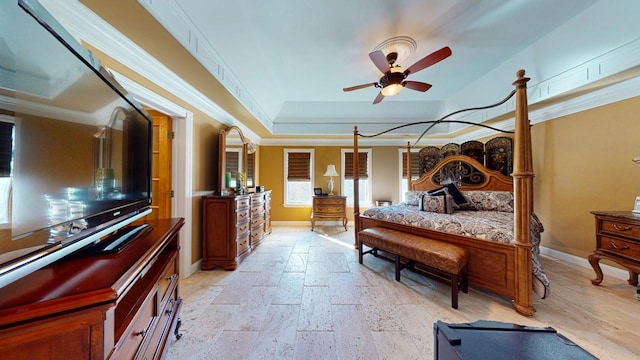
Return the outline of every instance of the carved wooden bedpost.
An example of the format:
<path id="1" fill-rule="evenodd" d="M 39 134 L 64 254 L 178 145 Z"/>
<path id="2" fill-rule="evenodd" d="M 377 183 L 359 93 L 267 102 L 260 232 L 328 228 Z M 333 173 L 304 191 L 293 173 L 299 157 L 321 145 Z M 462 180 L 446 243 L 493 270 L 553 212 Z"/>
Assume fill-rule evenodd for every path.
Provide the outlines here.
<path id="1" fill-rule="evenodd" d="M 353 145 L 354 143 L 353 154 L 353 197 L 354 201 L 353 205 L 354 213 L 354 246 L 358 249 L 358 234 L 360 229 L 359 216 L 359 161 L 358 138 L 358 130 L 357 126 L 354 126 L 354 138 Z"/>
<path id="2" fill-rule="evenodd" d="M 411 149 L 410 142 L 407 142 L 407 158 L 406 162 L 407 180 L 407 190 L 410 191 L 412 190 L 412 186 L 411 179 L 412 181 L 411 164 Z"/>
<path id="3" fill-rule="evenodd" d="M 514 159 L 514 170 L 512 175 L 514 180 L 514 198 L 515 213 L 514 224 L 516 243 L 516 267 L 515 271 L 516 281 L 516 292 L 513 305 L 517 312 L 526 316 L 533 316 L 536 310 L 533 306 L 532 291 L 532 275 L 531 252 L 532 248 L 530 230 L 531 214 L 533 210 L 533 176 L 530 125 L 528 112 L 526 84 L 530 79 L 524 76 L 525 70 L 518 70 L 517 79 L 513 84 L 516 88 Z"/>

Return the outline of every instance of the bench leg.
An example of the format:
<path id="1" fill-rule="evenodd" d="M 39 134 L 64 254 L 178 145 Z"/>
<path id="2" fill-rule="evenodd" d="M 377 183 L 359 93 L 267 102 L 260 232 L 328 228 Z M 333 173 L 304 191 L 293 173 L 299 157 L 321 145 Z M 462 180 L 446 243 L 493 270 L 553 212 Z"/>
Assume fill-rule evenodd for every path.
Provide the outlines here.
<path id="1" fill-rule="evenodd" d="M 401 268 L 400 259 L 400 255 L 395 254 L 395 277 L 396 281 L 400 281 L 400 274 Z"/>
<path id="2" fill-rule="evenodd" d="M 359 261 L 360 264 L 363 264 L 363 245 L 361 241 L 358 241 L 358 245 Z"/>
<path id="3" fill-rule="evenodd" d="M 457 274 L 453 274 L 455 275 L 451 275 L 451 305 L 454 309 L 458 309 L 458 284 L 459 278 Z"/>

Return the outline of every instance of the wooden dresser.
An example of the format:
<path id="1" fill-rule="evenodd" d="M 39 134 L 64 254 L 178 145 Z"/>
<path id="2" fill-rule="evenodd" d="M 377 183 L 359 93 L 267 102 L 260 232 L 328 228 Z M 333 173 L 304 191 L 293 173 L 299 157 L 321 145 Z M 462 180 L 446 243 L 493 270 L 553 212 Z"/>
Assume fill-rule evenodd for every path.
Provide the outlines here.
<path id="1" fill-rule="evenodd" d="M 315 221 L 319 219 L 341 219 L 343 227 L 347 230 L 348 219 L 346 213 L 346 196 L 328 195 L 324 196 L 313 196 L 313 205 L 311 217 L 311 230 L 313 231 L 315 227 Z"/>
<path id="2" fill-rule="evenodd" d="M 271 190 L 265 192 L 234 196 L 226 196 L 208 195 L 203 197 L 202 206 L 203 225 L 202 240 L 202 257 L 201 269 L 210 270 L 220 266 L 226 270 L 235 270 L 241 261 L 248 253 L 262 242 L 265 236 L 271 233 Z"/>
<path id="3" fill-rule="evenodd" d="M 640 271 L 640 216 L 636 215 L 629 211 L 593 211 L 596 223 L 596 248 L 593 254 L 589 255 L 589 261 L 596 274 L 596 279 L 592 280 L 592 284 L 599 285 L 603 279 L 603 274 L 599 264 L 600 259 L 609 259 L 627 268 L 629 275 L 628 284 L 638 286 L 638 274 Z"/>
<path id="4" fill-rule="evenodd" d="M 0 297 L 0 346 L 2 359 L 159 359 L 165 356 L 170 335 L 178 336 L 179 318 L 182 302 L 178 292 L 179 248 L 178 232 L 185 221 L 181 219 L 151 220 L 147 222 L 154 229 L 137 239 L 119 253 L 66 258 L 45 267 L 3 288 Z"/>

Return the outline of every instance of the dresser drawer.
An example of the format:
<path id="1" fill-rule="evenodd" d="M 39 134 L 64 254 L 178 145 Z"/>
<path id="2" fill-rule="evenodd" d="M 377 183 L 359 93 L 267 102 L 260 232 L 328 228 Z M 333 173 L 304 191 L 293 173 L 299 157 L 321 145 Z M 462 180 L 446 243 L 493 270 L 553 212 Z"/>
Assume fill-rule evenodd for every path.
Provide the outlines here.
<path id="1" fill-rule="evenodd" d="M 264 204 L 264 196 L 260 195 L 255 195 L 251 197 L 251 206 L 259 206 Z"/>
<path id="2" fill-rule="evenodd" d="M 236 214 L 236 224 L 241 224 L 249 221 L 250 217 L 250 210 L 249 208 L 245 208 L 243 209 L 237 209 Z"/>
<path id="3" fill-rule="evenodd" d="M 237 247 L 237 254 L 241 254 L 248 250 L 249 246 L 249 233 L 244 233 L 243 235 L 238 237 L 236 241 Z"/>
<path id="4" fill-rule="evenodd" d="M 246 221 L 241 224 L 237 224 L 236 229 L 236 234 L 237 238 L 241 237 L 248 233 L 250 228 L 250 222 L 248 221 Z"/>
<path id="5" fill-rule="evenodd" d="M 623 240 L 618 238 L 614 238 L 605 236 L 602 236 L 600 245 L 602 250 L 614 253 L 618 255 L 634 259 L 640 258 L 640 244 L 635 242 Z"/>
<path id="6" fill-rule="evenodd" d="M 602 232 L 605 232 L 609 234 L 623 236 L 638 239 L 640 239 L 640 226 L 633 224 L 628 224 L 623 222 L 619 222 L 610 220 L 602 220 L 601 228 Z"/>
<path id="7" fill-rule="evenodd" d="M 236 208 L 239 209 L 249 208 L 250 206 L 250 198 L 248 197 L 240 197 L 236 198 Z"/>
<path id="8" fill-rule="evenodd" d="M 252 207 L 250 212 L 252 218 L 256 216 L 258 216 L 265 211 L 265 210 L 264 206 L 258 206 L 256 207 Z"/>
<path id="9" fill-rule="evenodd" d="M 252 229 L 250 236 L 251 242 L 251 245 L 260 241 L 263 235 L 263 228 L 261 227 L 255 229 Z"/>
<path id="10" fill-rule="evenodd" d="M 264 217 L 264 213 L 260 213 L 262 214 L 256 215 L 251 217 L 251 229 L 252 229 L 263 224 L 265 219 Z"/>
<path id="11" fill-rule="evenodd" d="M 110 359 L 132 359 L 145 338 L 149 329 L 151 322 L 158 313 L 157 304 L 157 292 L 153 291 L 149 297 L 145 301 L 136 314 L 134 319 L 124 332 L 120 338 L 120 342 L 111 356 Z"/>

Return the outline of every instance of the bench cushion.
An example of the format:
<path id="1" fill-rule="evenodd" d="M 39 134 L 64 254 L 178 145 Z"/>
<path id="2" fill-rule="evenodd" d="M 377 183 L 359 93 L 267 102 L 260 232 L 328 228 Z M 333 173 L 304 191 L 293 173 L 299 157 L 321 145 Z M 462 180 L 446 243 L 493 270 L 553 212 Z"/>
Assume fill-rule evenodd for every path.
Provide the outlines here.
<path id="1" fill-rule="evenodd" d="M 439 241 L 429 239 L 416 235 L 410 234 L 395 230 L 379 227 L 368 228 L 359 232 L 359 241 L 368 246 L 373 247 L 417 261 L 451 274 L 459 274 L 468 261 L 468 252 L 464 249 L 455 245 Z"/>

